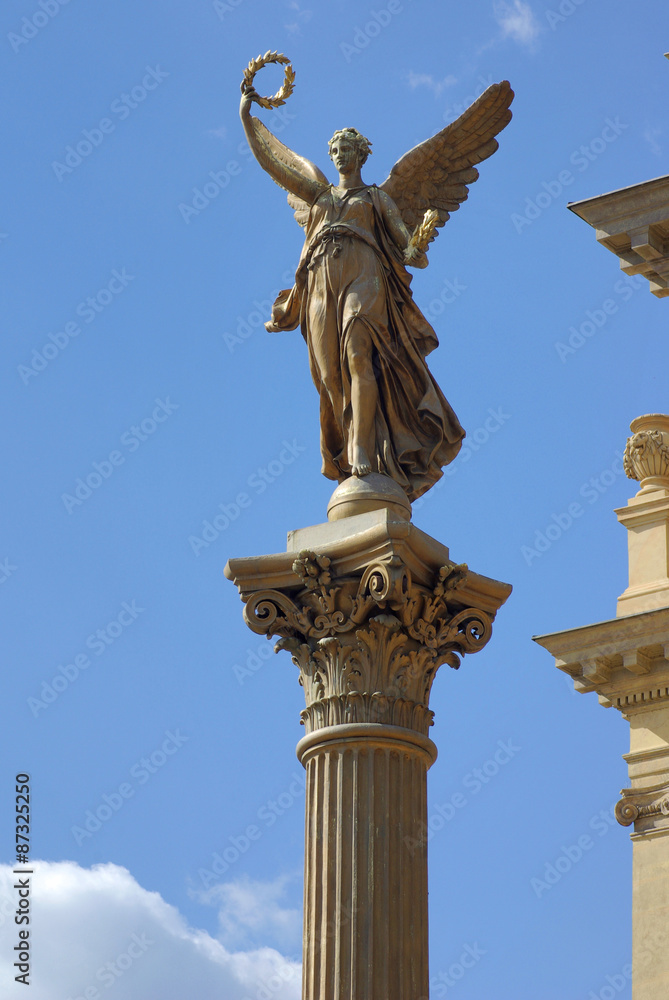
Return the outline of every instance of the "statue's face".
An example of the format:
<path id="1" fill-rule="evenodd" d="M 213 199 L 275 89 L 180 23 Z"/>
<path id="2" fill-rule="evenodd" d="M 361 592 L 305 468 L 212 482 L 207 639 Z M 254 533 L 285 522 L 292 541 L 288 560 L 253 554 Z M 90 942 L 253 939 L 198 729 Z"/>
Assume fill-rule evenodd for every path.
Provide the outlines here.
<path id="1" fill-rule="evenodd" d="M 333 142 L 330 148 L 330 154 L 335 165 L 338 171 L 345 174 L 355 170 L 360 164 L 360 156 L 359 151 L 355 143 L 345 138 L 340 137 Z"/>

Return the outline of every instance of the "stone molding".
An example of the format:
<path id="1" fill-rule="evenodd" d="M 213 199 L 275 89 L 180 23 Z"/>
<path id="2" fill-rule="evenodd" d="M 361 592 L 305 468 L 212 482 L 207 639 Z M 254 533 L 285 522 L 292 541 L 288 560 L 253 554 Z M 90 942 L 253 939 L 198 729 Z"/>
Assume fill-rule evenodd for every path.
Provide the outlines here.
<path id="1" fill-rule="evenodd" d="M 568 205 L 569 209 L 595 229 L 597 241 L 619 257 L 621 270 L 628 275 L 642 275 L 649 280 L 651 292 L 658 297 L 669 297 L 669 176 L 664 176 Z"/>
<path id="2" fill-rule="evenodd" d="M 555 656 L 557 667 L 574 679 L 574 688 L 581 693 L 596 692 L 602 705 L 606 707 L 615 707 L 628 717 L 637 710 L 645 710 L 660 703 L 669 704 L 669 608 L 658 609 L 562 632 L 534 637 L 537 642 Z"/>
<path id="3" fill-rule="evenodd" d="M 299 761 L 305 766 L 310 758 L 324 749 L 342 751 L 364 748 L 367 752 L 375 749 L 388 750 L 421 759 L 428 770 L 437 759 L 437 748 L 431 739 L 415 731 L 409 731 L 405 728 L 372 723 L 338 725 L 324 728 L 306 735 L 298 742 L 296 753 Z"/>

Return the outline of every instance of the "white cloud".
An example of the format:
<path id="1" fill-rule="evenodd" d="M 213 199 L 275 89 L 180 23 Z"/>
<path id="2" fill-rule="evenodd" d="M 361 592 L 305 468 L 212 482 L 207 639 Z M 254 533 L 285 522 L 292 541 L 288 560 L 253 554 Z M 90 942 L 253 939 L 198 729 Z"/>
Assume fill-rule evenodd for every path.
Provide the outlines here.
<path id="1" fill-rule="evenodd" d="M 647 126 L 643 133 L 643 137 L 649 144 L 652 152 L 656 155 L 661 155 L 662 149 L 657 140 L 663 131 L 662 128 Z"/>
<path id="2" fill-rule="evenodd" d="M 292 35 L 301 35 L 301 28 L 302 24 L 308 23 L 311 19 L 313 15 L 313 11 L 309 10 L 302 10 L 297 0 L 290 0 L 287 7 L 296 12 L 296 21 L 283 25 Z"/>
<path id="3" fill-rule="evenodd" d="M 204 892 L 197 893 L 196 898 L 219 908 L 219 939 L 228 948 L 250 947 L 257 944 L 260 938 L 266 943 L 298 953 L 301 949 L 302 916 L 300 910 L 283 908 L 280 904 L 287 885 L 291 880 L 289 876 L 283 876 L 270 883 L 263 883 L 242 878 L 234 882 L 217 885 Z"/>
<path id="4" fill-rule="evenodd" d="M 227 128 L 224 126 L 220 126 L 219 128 L 213 129 L 208 129 L 207 134 L 217 138 L 224 139 L 227 137 Z"/>
<path id="5" fill-rule="evenodd" d="M 501 29 L 503 38 L 510 38 L 520 44 L 532 47 L 540 32 L 539 24 L 530 5 L 522 0 L 495 0 L 494 7 L 495 17 Z"/>
<path id="6" fill-rule="evenodd" d="M 36 862 L 31 865 L 32 911 L 30 946 L 32 957 L 30 1000 L 104 1000 L 113 986 L 112 1000 L 181 1000 L 185 997 L 212 1000 L 300 1000 L 301 974 L 300 965 L 267 946 L 234 952 L 205 931 L 190 927 L 177 909 L 164 901 L 159 893 L 143 889 L 125 868 L 109 863 L 85 869 L 72 862 Z M 278 902 L 285 880 L 275 884 L 245 883 L 239 888 L 218 885 L 227 937 L 234 938 L 233 920 L 235 912 L 258 932 L 264 928 L 258 909 L 269 902 L 268 926 L 294 934 L 295 911 L 282 912 Z M 11 867 L 0 865 L 0 978 L 11 986 L 2 992 L 4 1000 L 17 1000 L 26 996 L 25 986 L 14 982 L 13 949 L 18 942 L 18 930 L 12 918 L 18 901 Z"/>
<path id="7" fill-rule="evenodd" d="M 412 89 L 421 86 L 425 86 L 432 90 L 437 98 L 444 90 L 458 82 L 456 77 L 451 74 L 448 75 L 441 80 L 436 80 L 431 74 L 417 73 L 410 71 L 408 79 L 409 84 Z"/>

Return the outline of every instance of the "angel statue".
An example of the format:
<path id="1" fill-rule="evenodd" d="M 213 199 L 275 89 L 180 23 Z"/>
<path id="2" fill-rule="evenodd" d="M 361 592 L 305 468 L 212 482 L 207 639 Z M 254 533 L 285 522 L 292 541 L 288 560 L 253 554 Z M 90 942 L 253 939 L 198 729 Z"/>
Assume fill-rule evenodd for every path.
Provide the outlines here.
<path id="1" fill-rule="evenodd" d="M 429 370 L 424 357 L 438 346 L 437 336 L 413 300 L 407 266 L 426 268 L 428 243 L 468 195 L 468 186 L 479 177 L 474 165 L 491 156 L 499 148 L 495 137 L 511 120 L 510 105 L 514 95 L 507 80 L 489 87 L 457 120 L 401 157 L 381 186 L 365 184 L 360 171 L 371 152 L 371 142 L 354 127 L 337 130 L 329 142 L 329 154 L 338 173 L 338 184 L 331 184 L 319 168 L 284 145 L 250 111 L 252 103 L 275 107 L 257 93 L 247 72 L 243 81 L 240 115 L 251 150 L 264 170 L 288 193 L 288 201 L 306 234 L 293 288 L 279 293 L 265 328 L 272 333 L 300 328 L 308 347 L 311 376 L 320 395 L 321 450 L 324 476 L 341 482 L 351 476 L 363 477 L 373 472 L 391 477 L 412 501 L 433 486 L 459 451 L 465 432 Z"/>

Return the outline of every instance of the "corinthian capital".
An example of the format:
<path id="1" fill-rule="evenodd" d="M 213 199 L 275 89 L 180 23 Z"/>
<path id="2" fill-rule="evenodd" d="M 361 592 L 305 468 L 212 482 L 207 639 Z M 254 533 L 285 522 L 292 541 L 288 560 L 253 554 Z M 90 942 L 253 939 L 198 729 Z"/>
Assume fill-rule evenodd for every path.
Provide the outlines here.
<path id="1" fill-rule="evenodd" d="M 244 618 L 254 633 L 280 637 L 274 649 L 288 650 L 298 668 L 307 703 L 301 717 L 308 733 L 323 727 L 350 723 L 371 722 L 408 728 L 426 735 L 433 719 L 428 700 L 436 671 L 444 662 L 457 670 L 462 656 L 482 649 L 489 640 L 496 611 L 509 594 L 511 587 L 470 572 L 467 566 L 453 564 L 446 549 L 413 526 L 384 510 L 347 519 L 347 527 L 357 529 L 342 538 L 342 529 L 332 524 L 296 532 L 297 539 L 321 544 L 277 556 L 231 560 L 225 572 L 236 582 L 245 603 Z M 263 587 L 260 570 L 263 558 L 269 571 Z"/>

